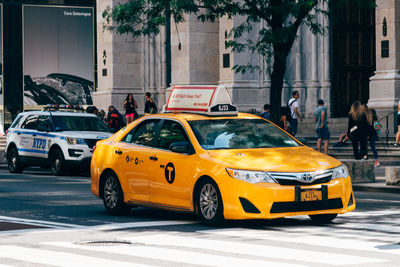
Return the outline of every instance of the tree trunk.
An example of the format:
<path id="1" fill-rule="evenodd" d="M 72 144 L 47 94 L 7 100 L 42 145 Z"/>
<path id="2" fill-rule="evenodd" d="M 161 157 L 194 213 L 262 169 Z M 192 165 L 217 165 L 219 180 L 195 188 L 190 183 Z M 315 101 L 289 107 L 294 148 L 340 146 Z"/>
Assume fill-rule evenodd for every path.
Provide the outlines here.
<path id="1" fill-rule="evenodd" d="M 281 113 L 282 90 L 283 82 L 284 77 L 286 68 L 286 60 L 287 54 L 279 48 L 274 48 L 273 70 L 271 76 L 270 104 L 271 108 L 271 119 L 274 123 L 279 124 Z"/>

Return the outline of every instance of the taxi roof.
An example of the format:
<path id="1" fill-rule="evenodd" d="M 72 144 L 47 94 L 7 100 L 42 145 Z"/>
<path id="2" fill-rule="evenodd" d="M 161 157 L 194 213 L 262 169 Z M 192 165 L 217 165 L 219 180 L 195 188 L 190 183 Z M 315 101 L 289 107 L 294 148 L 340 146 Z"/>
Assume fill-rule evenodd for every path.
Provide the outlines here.
<path id="1" fill-rule="evenodd" d="M 147 116 L 149 117 L 168 118 L 180 119 L 184 119 L 188 121 L 199 120 L 208 120 L 229 119 L 252 119 L 257 118 L 261 119 L 261 117 L 257 115 L 246 113 L 240 113 L 242 112 L 237 113 L 237 116 L 231 116 L 227 115 L 223 116 L 211 116 L 192 113 L 181 113 L 175 112 L 177 113 L 165 113 L 150 115 Z"/>

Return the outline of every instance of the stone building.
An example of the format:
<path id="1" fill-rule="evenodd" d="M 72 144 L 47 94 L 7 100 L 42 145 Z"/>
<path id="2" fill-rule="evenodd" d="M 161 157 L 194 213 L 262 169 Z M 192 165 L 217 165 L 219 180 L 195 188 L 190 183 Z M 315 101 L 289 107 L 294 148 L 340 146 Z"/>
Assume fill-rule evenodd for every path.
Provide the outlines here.
<path id="1" fill-rule="evenodd" d="M 388 0 L 377 0 L 377 10 L 357 9 L 351 6 L 335 11 L 343 15 L 339 22 L 333 23 L 327 17 L 319 16 L 318 21 L 328 29 L 325 35 L 314 35 L 304 26 L 299 29 L 298 37 L 288 58 L 288 66 L 285 78 L 282 105 L 286 103 L 292 90 L 300 91 L 300 109 L 305 118 L 311 118 L 319 98 L 324 99 L 332 118 L 347 117 L 348 110 L 352 102 L 357 99 L 378 109 L 380 116 L 394 111 L 400 90 L 398 83 L 397 61 L 399 48 L 396 41 L 397 32 L 396 27 L 400 20 L 394 11 L 400 8 L 400 1 Z M 171 58 L 170 85 L 193 84 L 223 84 L 230 90 L 234 103 L 244 112 L 252 109 L 261 110 L 262 105 L 269 102 L 270 81 L 267 67 L 257 55 L 241 54 L 234 54 L 225 48 L 227 32 L 237 22 L 238 18 L 231 20 L 222 19 L 213 23 L 199 23 L 195 16 L 186 16 L 186 22 L 176 25 L 171 22 Z M 167 83 L 168 71 L 166 43 L 166 31 L 155 37 L 145 37 L 133 39 L 128 36 L 121 36 L 103 30 L 101 14 L 106 6 L 112 6 L 119 2 L 115 0 L 97 0 L 97 43 L 99 59 L 105 50 L 108 56 L 106 64 L 98 63 L 98 90 L 95 96 L 96 103 L 103 105 L 122 103 L 122 98 L 129 92 L 133 92 L 139 101 L 139 105 L 143 107 L 143 92 L 150 91 L 155 95 L 159 106 L 165 103 L 165 97 L 168 92 Z M 260 65 L 262 71 L 253 73 L 236 73 L 231 69 L 234 64 L 247 64 Z M 386 51 L 380 45 L 388 42 L 388 57 L 382 54 Z M 382 35 L 383 21 L 385 21 L 386 33 Z M 107 68 L 107 76 L 99 75 Z M 257 34 L 249 33 L 249 38 Z"/>

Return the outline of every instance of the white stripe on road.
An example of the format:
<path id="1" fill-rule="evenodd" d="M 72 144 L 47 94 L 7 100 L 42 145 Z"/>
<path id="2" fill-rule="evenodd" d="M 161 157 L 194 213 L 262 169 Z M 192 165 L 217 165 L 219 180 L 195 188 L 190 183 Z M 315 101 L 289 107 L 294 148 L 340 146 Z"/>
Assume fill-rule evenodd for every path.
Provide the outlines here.
<path id="1" fill-rule="evenodd" d="M 274 246 L 255 244 L 250 244 L 239 241 L 233 242 L 229 241 L 215 240 L 185 236 L 179 236 L 178 233 L 162 234 L 130 237 L 125 239 L 133 242 L 137 242 L 145 244 L 149 246 L 155 245 L 160 246 L 171 246 L 172 243 L 175 246 L 192 248 L 197 249 L 204 249 L 228 253 L 242 254 L 252 256 L 265 257 L 275 259 L 282 259 L 314 263 L 336 265 L 354 264 L 373 263 L 385 261 L 383 260 L 375 258 L 361 257 L 336 253 L 330 253 L 307 250 L 288 248 L 280 246 Z M 241 235 L 241 231 L 235 232 L 239 235 Z"/>
<path id="2" fill-rule="evenodd" d="M 273 261 L 245 259 L 239 255 L 232 255 L 232 257 L 209 254 L 204 253 L 200 251 L 192 252 L 180 249 L 160 248 L 153 245 L 154 243 L 153 236 L 149 235 L 140 242 L 129 246 L 87 247 L 65 242 L 47 242 L 43 244 L 57 246 L 70 249 L 82 249 L 104 253 L 110 253 L 138 257 L 143 257 L 160 261 L 170 261 L 185 264 L 215 266 L 225 266 L 229 267 L 236 266 L 267 266 L 267 265 L 280 267 L 283 266 L 292 267 L 305 266 L 303 265 L 281 263 Z M 165 244 L 168 246 L 177 246 L 186 247 L 188 244 L 186 240 L 184 243 L 176 244 L 172 241 Z M 204 240 L 208 245 L 204 248 L 209 248 L 210 242 Z M 267 250 L 264 250 L 259 256 L 266 254 Z M 241 247 L 241 244 L 236 244 L 237 247 Z M 232 254 L 237 253 L 226 250 Z M 279 260 L 286 259 L 284 257 Z M 152 239 L 150 241 L 146 239 Z"/>
<path id="3" fill-rule="evenodd" d="M 0 221 L 15 223 L 28 224 L 37 226 L 61 228 L 81 228 L 84 226 L 80 225 L 72 224 L 61 223 L 49 221 L 37 220 L 27 219 L 12 217 L 4 216 L 0 216 Z"/>
<path id="4" fill-rule="evenodd" d="M 67 267 L 74 266 L 103 266 L 107 267 L 112 266 L 124 267 L 137 266 L 149 266 L 149 265 L 130 263 L 132 262 L 125 262 L 105 259 L 101 259 L 97 257 L 92 257 L 69 253 L 63 252 L 49 251 L 49 250 L 33 248 L 28 248 L 17 246 L 0 246 L 0 257 L 24 261 L 31 263 L 36 263 L 46 265 L 50 265 Z"/>
<path id="5" fill-rule="evenodd" d="M 184 225 L 191 224 L 195 224 L 199 222 L 191 221 L 147 221 L 143 222 L 120 223 L 107 224 L 103 225 L 93 226 L 87 227 L 93 230 L 101 230 L 99 231 L 113 230 L 131 228 L 153 227 L 160 226 Z"/>
<path id="6" fill-rule="evenodd" d="M 379 249 L 393 244 L 394 242 L 393 237 L 390 241 L 380 240 L 380 242 L 366 240 L 358 234 L 348 235 L 343 236 L 342 233 L 335 233 L 331 236 L 325 236 L 332 233 L 330 228 L 328 233 L 326 229 L 322 230 L 317 228 L 313 228 L 313 231 L 305 232 L 299 232 L 299 234 L 285 232 L 285 235 L 282 235 L 282 231 L 286 231 L 284 229 L 278 230 L 255 230 L 239 228 L 232 228 L 234 229 L 220 230 L 212 230 L 200 231 L 198 232 L 214 235 L 218 235 L 227 237 L 248 238 L 259 240 L 282 242 L 290 244 L 306 244 L 308 248 L 314 246 L 324 248 L 344 249 L 365 251 L 382 252 L 392 254 L 400 254 L 400 245 L 394 245 L 391 250 L 384 249 L 386 250 Z"/>

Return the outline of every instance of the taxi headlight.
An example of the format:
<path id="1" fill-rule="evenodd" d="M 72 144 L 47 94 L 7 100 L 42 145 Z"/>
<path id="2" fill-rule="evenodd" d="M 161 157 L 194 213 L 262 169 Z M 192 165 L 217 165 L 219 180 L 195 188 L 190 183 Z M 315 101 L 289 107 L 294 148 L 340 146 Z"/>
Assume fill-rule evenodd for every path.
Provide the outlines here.
<path id="1" fill-rule="evenodd" d="M 70 144 L 74 145 L 81 144 L 85 145 L 87 144 L 85 140 L 81 138 L 67 137 L 66 138 L 66 139 L 69 145 Z"/>
<path id="2" fill-rule="evenodd" d="M 332 179 L 345 178 L 347 178 L 349 174 L 348 171 L 347 167 L 344 165 L 342 165 L 338 167 L 333 169 Z"/>
<path id="3" fill-rule="evenodd" d="M 254 184 L 259 183 L 276 183 L 276 181 L 265 172 L 257 171 L 239 170 L 227 168 L 226 170 L 231 177 L 247 182 Z"/>

